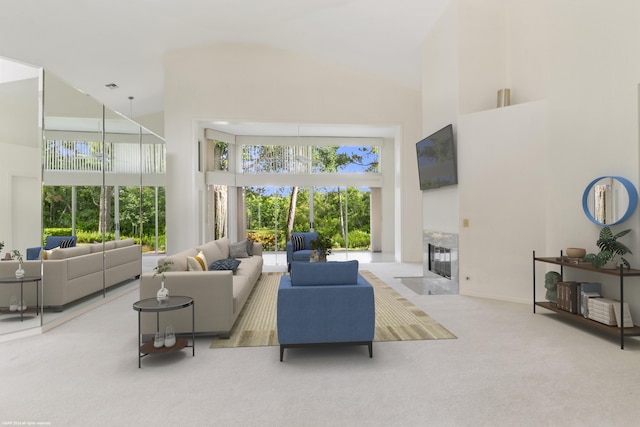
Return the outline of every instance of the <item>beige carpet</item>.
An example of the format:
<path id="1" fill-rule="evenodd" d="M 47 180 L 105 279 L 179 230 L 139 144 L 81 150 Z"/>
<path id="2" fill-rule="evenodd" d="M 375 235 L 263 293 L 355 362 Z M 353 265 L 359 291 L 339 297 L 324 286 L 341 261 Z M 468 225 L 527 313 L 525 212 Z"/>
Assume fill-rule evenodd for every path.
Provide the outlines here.
<path id="1" fill-rule="evenodd" d="M 432 340 L 457 338 L 453 334 L 374 275 L 368 271 L 360 271 L 361 275 L 374 287 L 376 310 L 376 329 L 374 341 Z M 283 273 L 263 273 L 248 299 L 233 328 L 229 339 L 215 338 L 209 347 L 213 348 L 249 347 L 256 346 L 278 346 L 276 323 L 276 308 L 277 294 L 280 278 Z"/>

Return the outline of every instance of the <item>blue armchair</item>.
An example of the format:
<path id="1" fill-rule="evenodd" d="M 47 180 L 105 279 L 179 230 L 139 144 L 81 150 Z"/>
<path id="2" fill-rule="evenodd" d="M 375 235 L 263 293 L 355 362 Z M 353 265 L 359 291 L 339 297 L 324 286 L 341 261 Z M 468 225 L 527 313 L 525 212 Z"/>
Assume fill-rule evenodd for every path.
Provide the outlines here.
<path id="1" fill-rule="evenodd" d="M 285 348 L 325 345 L 367 345 L 372 358 L 372 343 L 375 333 L 375 304 L 373 287 L 358 273 L 358 260 L 342 262 L 310 263 L 292 262 L 291 274 L 282 276 L 277 297 L 277 330 L 280 347 L 280 360 L 282 362 Z"/>
<path id="2" fill-rule="evenodd" d="M 318 239 L 318 232 L 293 232 L 291 236 L 291 240 L 287 241 L 286 247 L 288 271 L 291 271 L 292 262 L 299 261 L 308 262 L 310 258 L 312 250 L 310 241 Z M 303 239 L 297 238 L 295 237 L 300 235 Z M 297 245 L 297 239 L 302 244 Z"/>
<path id="3" fill-rule="evenodd" d="M 44 249 L 49 250 L 61 246 L 62 241 L 67 241 L 71 240 L 66 247 L 75 247 L 77 242 L 76 236 L 46 236 Z M 39 259 L 41 247 L 37 247 L 27 248 L 26 253 L 26 260 L 35 260 Z"/>

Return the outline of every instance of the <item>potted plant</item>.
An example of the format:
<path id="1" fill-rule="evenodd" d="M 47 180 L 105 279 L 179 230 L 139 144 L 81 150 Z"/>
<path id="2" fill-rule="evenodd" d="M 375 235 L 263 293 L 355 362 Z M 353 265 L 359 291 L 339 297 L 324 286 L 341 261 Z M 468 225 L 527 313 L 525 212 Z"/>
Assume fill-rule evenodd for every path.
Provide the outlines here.
<path id="1" fill-rule="evenodd" d="M 318 235 L 317 239 L 310 241 L 310 245 L 312 250 L 317 251 L 319 260 L 322 261 L 326 261 L 326 257 L 332 253 L 332 249 L 333 243 L 330 237 L 323 237 L 322 235 Z"/>
<path id="2" fill-rule="evenodd" d="M 16 278 L 20 279 L 24 277 L 25 273 L 22 267 L 23 258 L 19 250 L 13 250 L 12 253 L 13 257 L 19 262 L 19 266 L 15 273 Z"/>
<path id="3" fill-rule="evenodd" d="M 169 292 L 165 285 L 165 273 L 171 270 L 171 265 L 173 265 L 173 261 L 166 261 L 161 264 L 155 267 L 154 270 L 155 272 L 153 277 L 159 274 L 161 275 L 161 287 L 157 293 L 157 299 L 160 303 L 165 300 L 169 297 Z"/>
<path id="4" fill-rule="evenodd" d="M 595 268 L 617 268 L 621 261 L 629 270 L 630 266 L 629 262 L 621 255 L 631 254 L 630 249 L 625 245 L 617 241 L 617 239 L 629 233 L 631 229 L 624 230 L 615 234 L 611 230 L 607 225 L 600 230 L 599 238 L 596 243 L 600 251 L 598 254 L 589 253 L 584 257 L 584 261 L 590 261 Z M 620 262 L 615 258 L 618 256 L 620 257 Z"/>

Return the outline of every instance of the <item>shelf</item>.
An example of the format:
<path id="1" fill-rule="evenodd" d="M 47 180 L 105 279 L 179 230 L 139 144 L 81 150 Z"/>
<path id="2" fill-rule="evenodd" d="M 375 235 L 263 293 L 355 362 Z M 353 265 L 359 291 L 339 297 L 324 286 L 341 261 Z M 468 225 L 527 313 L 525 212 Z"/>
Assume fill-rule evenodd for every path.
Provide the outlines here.
<path id="1" fill-rule="evenodd" d="M 595 268 L 588 262 L 578 262 L 570 261 L 570 258 L 564 257 L 535 257 L 534 260 L 537 261 L 559 265 L 565 267 L 593 272 L 613 276 L 620 277 L 620 269 L 611 269 Z M 623 268 L 623 273 L 621 274 L 625 277 L 640 276 L 640 270 Z"/>
<path id="2" fill-rule="evenodd" d="M 145 354 L 156 354 L 167 353 L 175 351 L 181 350 L 187 346 L 189 340 L 182 338 L 177 338 L 174 346 L 170 347 L 166 347 L 154 348 L 154 342 L 152 341 L 147 342 L 140 346 L 140 353 Z"/>
<path id="3" fill-rule="evenodd" d="M 585 317 L 580 314 L 575 314 L 558 308 L 555 304 L 548 302 L 536 302 L 535 305 L 546 309 L 556 313 L 562 317 L 583 325 L 593 328 L 617 337 L 620 336 L 621 330 L 616 326 L 610 326 Z M 624 336 L 640 336 L 640 327 L 636 326 L 624 328 L 623 333 Z"/>

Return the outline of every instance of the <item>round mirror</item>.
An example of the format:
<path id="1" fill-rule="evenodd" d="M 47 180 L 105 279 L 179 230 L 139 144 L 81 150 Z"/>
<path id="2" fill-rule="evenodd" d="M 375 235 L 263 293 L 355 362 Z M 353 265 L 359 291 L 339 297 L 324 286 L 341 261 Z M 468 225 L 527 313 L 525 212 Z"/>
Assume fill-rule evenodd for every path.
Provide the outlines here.
<path id="1" fill-rule="evenodd" d="M 605 176 L 594 179 L 585 189 L 582 200 L 583 208 L 585 215 L 594 223 L 600 225 L 613 225 L 621 223 L 627 220 L 633 214 L 638 202 L 638 194 L 634 185 L 627 179 L 617 176 Z"/>

